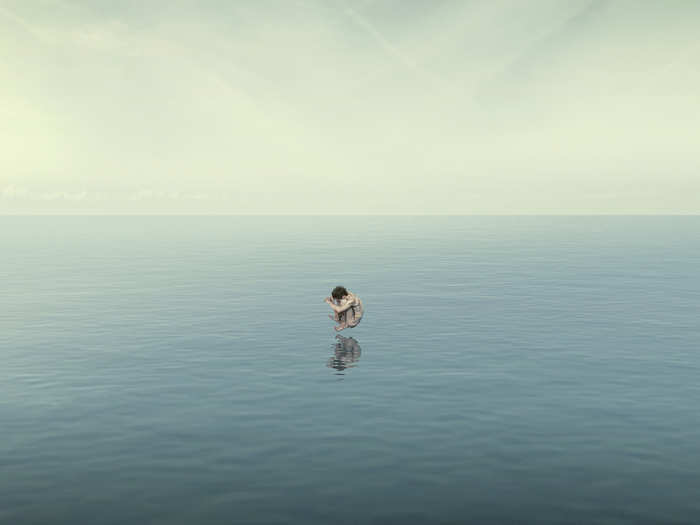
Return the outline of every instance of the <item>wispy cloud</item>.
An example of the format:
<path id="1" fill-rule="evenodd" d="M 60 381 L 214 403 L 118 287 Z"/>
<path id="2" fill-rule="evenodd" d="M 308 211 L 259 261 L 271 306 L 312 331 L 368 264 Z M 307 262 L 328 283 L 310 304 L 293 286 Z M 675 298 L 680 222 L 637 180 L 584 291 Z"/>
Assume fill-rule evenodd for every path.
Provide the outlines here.
<path id="1" fill-rule="evenodd" d="M 51 43 L 53 39 L 44 31 L 42 31 L 29 21 L 7 8 L 0 5 L 0 22 L 3 18 L 8 21 L 14 26 L 19 28 L 27 34 L 31 35 L 33 38 L 42 43 Z"/>
<path id="2" fill-rule="evenodd" d="M 205 193 L 195 192 L 189 192 L 169 191 L 146 189 L 142 189 L 130 195 L 129 199 L 133 201 L 150 201 L 154 200 L 158 201 L 167 200 L 173 201 L 182 200 L 190 200 L 199 201 L 211 199 L 209 195 Z"/>
<path id="3" fill-rule="evenodd" d="M 4 200 L 22 200 L 45 201 L 81 201 L 86 200 L 90 196 L 89 192 L 85 191 L 74 192 L 70 191 L 61 191 L 41 192 L 31 191 L 24 187 L 20 187 L 13 185 L 9 185 L 4 188 L 1 195 Z"/>
<path id="4" fill-rule="evenodd" d="M 60 192 L 55 192 L 41 193 L 37 195 L 37 199 L 40 200 L 54 201 L 57 200 L 76 201 L 80 201 L 85 200 L 88 196 L 88 192 L 84 191 L 76 193 L 62 191 Z"/>
<path id="5" fill-rule="evenodd" d="M 14 186 L 15 185 L 9 185 L 4 188 L 2 192 L 2 198 L 8 200 L 26 199 L 31 195 L 27 188 Z"/>
<path id="6" fill-rule="evenodd" d="M 415 61 L 410 57 L 404 54 L 370 22 L 347 4 L 343 3 L 342 10 L 353 22 L 365 31 L 380 47 L 387 55 L 393 58 L 401 64 L 411 69 L 416 70 L 420 69 Z"/>
<path id="7" fill-rule="evenodd" d="M 342 3 L 341 8 L 344 14 L 348 17 L 359 27 L 375 41 L 385 54 L 404 67 L 442 85 L 449 87 L 453 87 L 453 83 L 441 76 L 420 65 L 415 59 L 401 49 L 388 38 L 372 23 L 365 17 L 346 3 Z"/>

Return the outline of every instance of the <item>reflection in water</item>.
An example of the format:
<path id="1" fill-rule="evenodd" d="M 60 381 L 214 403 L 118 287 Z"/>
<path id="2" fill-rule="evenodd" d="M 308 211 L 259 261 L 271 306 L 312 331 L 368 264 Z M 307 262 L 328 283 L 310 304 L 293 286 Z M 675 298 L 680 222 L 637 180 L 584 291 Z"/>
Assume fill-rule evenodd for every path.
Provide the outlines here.
<path id="1" fill-rule="evenodd" d="M 333 356 L 328 361 L 327 366 L 341 372 L 348 368 L 354 367 L 356 362 L 359 360 L 361 353 L 361 349 L 357 341 L 352 337 L 345 337 L 340 334 L 336 335 L 335 351 Z"/>

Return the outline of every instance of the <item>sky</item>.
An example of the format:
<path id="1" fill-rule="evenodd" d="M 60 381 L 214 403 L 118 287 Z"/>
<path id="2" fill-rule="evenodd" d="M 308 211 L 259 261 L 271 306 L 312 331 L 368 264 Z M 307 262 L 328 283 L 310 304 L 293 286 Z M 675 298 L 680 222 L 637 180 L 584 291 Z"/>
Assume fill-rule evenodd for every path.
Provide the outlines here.
<path id="1" fill-rule="evenodd" d="M 0 214 L 28 213 L 435 214 L 700 214 L 700 4 L 698 0 L 220 0 L 216 1 L 0 0 Z"/>

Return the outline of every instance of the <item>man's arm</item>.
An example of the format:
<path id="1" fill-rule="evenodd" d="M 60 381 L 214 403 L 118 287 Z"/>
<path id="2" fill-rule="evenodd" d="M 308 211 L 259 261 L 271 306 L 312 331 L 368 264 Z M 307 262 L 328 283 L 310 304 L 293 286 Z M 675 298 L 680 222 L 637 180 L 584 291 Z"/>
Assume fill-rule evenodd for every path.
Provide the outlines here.
<path id="1" fill-rule="evenodd" d="M 345 304 L 341 305 L 337 305 L 332 302 L 328 301 L 327 301 L 329 305 L 336 313 L 340 313 L 344 312 L 354 305 L 352 304 L 355 304 L 351 301 L 347 301 Z"/>

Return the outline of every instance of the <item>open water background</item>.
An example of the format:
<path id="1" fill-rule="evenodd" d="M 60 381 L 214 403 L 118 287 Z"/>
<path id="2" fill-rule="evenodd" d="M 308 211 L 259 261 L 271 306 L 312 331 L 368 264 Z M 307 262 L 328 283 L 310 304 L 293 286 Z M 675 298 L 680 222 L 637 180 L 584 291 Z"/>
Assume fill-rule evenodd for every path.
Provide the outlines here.
<path id="1" fill-rule="evenodd" d="M 0 217 L 0 524 L 290 524 L 539 523 L 692 524 L 700 517 L 700 217 Z M 361 324 L 336 340 L 324 298 L 339 283 L 363 298 L 366 312 Z"/>

